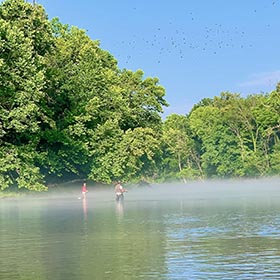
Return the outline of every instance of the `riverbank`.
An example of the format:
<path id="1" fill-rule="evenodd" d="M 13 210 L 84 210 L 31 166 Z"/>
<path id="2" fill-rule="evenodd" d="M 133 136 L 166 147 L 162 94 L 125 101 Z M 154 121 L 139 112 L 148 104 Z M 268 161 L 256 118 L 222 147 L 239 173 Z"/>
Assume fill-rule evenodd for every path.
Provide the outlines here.
<path id="1" fill-rule="evenodd" d="M 25 196 L 26 194 L 27 193 L 23 193 L 8 191 L 0 191 L 0 199 L 12 198 L 16 198 Z"/>

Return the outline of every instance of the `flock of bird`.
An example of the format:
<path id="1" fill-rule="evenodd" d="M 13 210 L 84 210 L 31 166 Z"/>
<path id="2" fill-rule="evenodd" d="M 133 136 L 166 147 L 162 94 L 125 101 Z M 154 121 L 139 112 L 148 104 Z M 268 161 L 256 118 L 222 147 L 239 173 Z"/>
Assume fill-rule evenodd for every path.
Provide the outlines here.
<path id="1" fill-rule="evenodd" d="M 189 54 L 197 51 L 215 55 L 227 48 L 239 48 L 243 49 L 248 48 L 252 48 L 253 44 L 247 40 L 248 30 L 239 26 L 238 25 L 238 16 L 237 19 L 237 25 L 226 27 L 221 24 L 217 23 L 203 27 L 199 29 L 196 25 L 199 20 L 193 12 L 186 12 L 185 19 L 186 19 L 186 23 L 185 27 L 178 27 L 178 24 L 169 21 L 165 22 L 163 26 L 151 27 L 146 33 L 144 29 L 142 36 L 138 34 L 132 34 L 130 40 L 122 40 L 115 46 L 119 53 L 115 53 L 116 56 L 125 57 L 125 63 L 129 64 L 130 60 L 136 55 L 145 57 L 146 52 L 152 51 L 156 54 L 154 58 L 157 63 L 161 63 L 162 58 L 171 54 L 181 60 L 186 59 Z M 276 8 L 278 1 L 274 0 L 269 3 Z M 252 13 L 258 13 L 258 10 L 254 9 L 253 8 Z M 270 24 L 266 23 L 265 28 L 270 28 Z M 138 12 L 136 8 L 133 8 L 134 12 Z M 193 33 L 195 29 L 197 33 Z"/>

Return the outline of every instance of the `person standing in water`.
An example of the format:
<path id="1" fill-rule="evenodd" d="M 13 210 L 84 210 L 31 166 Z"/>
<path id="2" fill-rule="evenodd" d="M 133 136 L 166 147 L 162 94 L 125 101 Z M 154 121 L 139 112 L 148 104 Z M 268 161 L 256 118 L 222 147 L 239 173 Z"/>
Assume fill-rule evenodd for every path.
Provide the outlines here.
<path id="1" fill-rule="evenodd" d="M 115 189 L 116 201 L 123 201 L 124 197 L 123 193 L 128 191 L 122 186 L 120 181 L 119 180 L 115 186 Z"/>
<path id="2" fill-rule="evenodd" d="M 86 180 L 84 180 L 82 187 L 82 196 L 85 200 L 86 196 L 87 191 L 88 193 L 87 189 Z"/>

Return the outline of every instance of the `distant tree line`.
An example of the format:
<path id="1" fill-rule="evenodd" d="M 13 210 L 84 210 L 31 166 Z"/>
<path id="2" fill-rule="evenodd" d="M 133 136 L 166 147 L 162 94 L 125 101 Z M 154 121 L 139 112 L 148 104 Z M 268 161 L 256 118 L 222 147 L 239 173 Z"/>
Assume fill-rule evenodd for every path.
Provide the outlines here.
<path id="1" fill-rule="evenodd" d="M 274 91 L 268 94 L 252 95 L 242 99 L 239 94 L 224 93 L 212 99 L 204 99 L 195 106 L 188 115 L 171 115 L 163 122 L 161 115 L 164 106 L 169 106 L 164 98 L 165 90 L 159 83 L 159 78 L 144 78 L 143 70 L 133 71 L 118 68 L 116 59 L 108 52 L 101 49 L 98 42 L 89 38 L 84 31 L 76 27 L 63 24 L 57 19 L 49 20 L 42 5 L 28 3 L 23 0 L 6 0 L 0 4 L 0 189 L 5 189 L 13 186 L 38 191 L 47 189 L 46 185 L 50 183 L 82 178 L 87 178 L 96 182 L 110 183 L 116 180 L 131 182 L 143 181 L 163 181 L 171 179 L 183 180 L 224 177 L 262 176 L 280 174 L 280 86 Z"/>
<path id="2" fill-rule="evenodd" d="M 165 162 L 164 171 L 171 175 L 177 164 L 177 171 L 174 175 L 184 179 L 197 178 L 216 178 L 273 176 L 280 175 L 280 83 L 275 90 L 268 94 L 260 94 L 250 95 L 243 99 L 239 94 L 234 94 L 227 92 L 221 93 L 218 97 L 204 99 L 195 106 L 187 116 L 170 115 L 163 125 L 163 149 L 167 154 L 162 163 Z"/>

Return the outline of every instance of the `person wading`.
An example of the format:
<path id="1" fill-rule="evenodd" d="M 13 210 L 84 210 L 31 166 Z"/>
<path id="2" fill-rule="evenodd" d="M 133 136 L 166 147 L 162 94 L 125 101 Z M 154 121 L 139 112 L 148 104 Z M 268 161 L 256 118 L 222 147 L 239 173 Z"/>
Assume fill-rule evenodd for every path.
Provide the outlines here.
<path id="1" fill-rule="evenodd" d="M 82 196 L 85 200 L 86 196 L 87 191 L 88 193 L 87 189 L 86 180 L 84 180 L 82 187 Z"/>
<path id="2" fill-rule="evenodd" d="M 116 201 L 123 201 L 124 197 L 124 192 L 127 192 L 127 190 L 122 186 L 120 181 L 119 180 L 115 186 L 115 189 Z"/>

